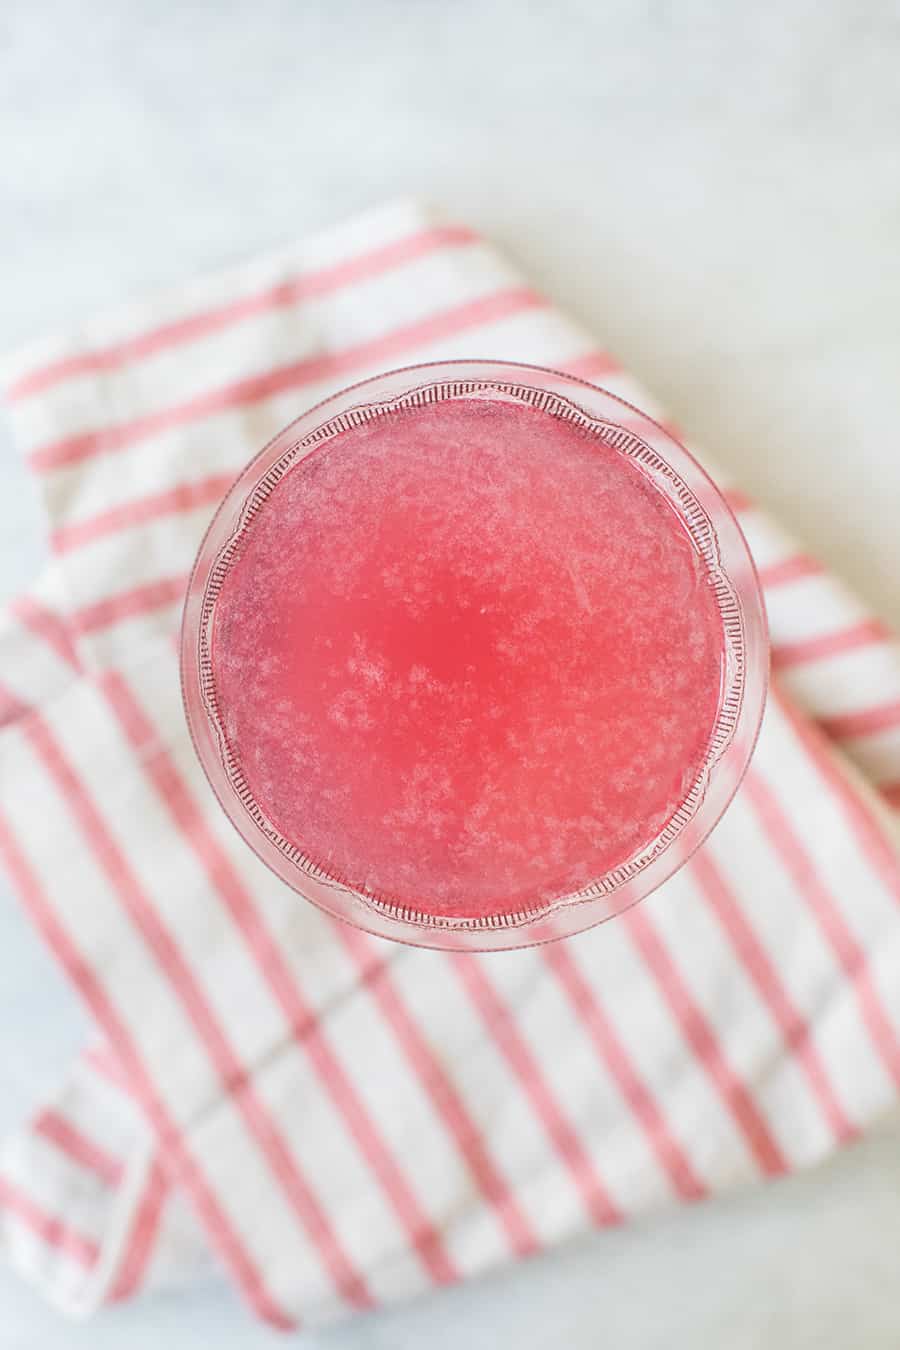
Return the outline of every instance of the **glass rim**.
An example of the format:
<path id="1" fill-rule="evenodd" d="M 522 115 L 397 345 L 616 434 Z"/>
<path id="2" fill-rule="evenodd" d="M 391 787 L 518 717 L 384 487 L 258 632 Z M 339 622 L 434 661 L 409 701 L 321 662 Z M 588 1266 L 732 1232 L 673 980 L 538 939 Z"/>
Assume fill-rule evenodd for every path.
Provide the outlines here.
<path id="1" fill-rule="evenodd" d="M 405 366 L 353 383 L 314 404 L 264 445 L 232 482 L 206 530 L 190 575 L 182 620 L 180 651 L 182 694 L 191 739 L 209 784 L 229 820 L 258 857 L 299 895 L 339 918 L 378 936 L 413 945 L 443 949 L 482 951 L 517 948 L 574 934 L 616 915 L 647 896 L 678 870 L 714 828 L 737 791 L 759 734 L 768 685 L 768 646 L 765 610 L 753 558 L 734 513 L 708 473 L 666 427 L 616 394 L 564 372 L 520 362 L 473 359 L 429 362 Z M 555 399 L 589 422 L 603 442 L 638 459 L 668 496 L 699 548 L 686 505 L 705 524 L 710 546 L 708 572 L 733 600 L 726 629 L 733 706 L 726 735 L 710 750 L 700 775 L 659 834 L 632 857 L 579 890 L 532 909 L 479 917 L 437 915 L 380 900 L 328 876 L 268 822 L 229 756 L 223 729 L 217 724 L 214 686 L 207 645 L 219 587 L 227 569 L 226 555 L 255 513 L 256 498 L 324 440 L 353 423 L 427 398 L 438 387 L 444 397 L 472 397 L 480 391 Z M 727 699 L 720 695 L 718 729 Z M 695 791 L 698 799 L 685 812 L 685 805 Z M 683 810 L 686 819 L 672 825 Z"/>

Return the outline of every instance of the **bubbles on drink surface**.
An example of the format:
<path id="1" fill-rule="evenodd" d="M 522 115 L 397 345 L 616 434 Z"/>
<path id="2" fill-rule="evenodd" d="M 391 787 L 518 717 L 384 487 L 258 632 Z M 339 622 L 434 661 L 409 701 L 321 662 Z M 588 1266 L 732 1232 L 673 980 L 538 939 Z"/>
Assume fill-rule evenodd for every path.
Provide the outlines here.
<path id="1" fill-rule="evenodd" d="M 285 837 L 337 879 L 389 902 L 437 913 L 485 915 L 532 907 L 578 890 L 652 841 L 677 808 L 704 761 L 718 709 L 723 642 L 721 615 L 703 562 L 675 509 L 634 463 L 585 428 L 522 403 L 458 398 L 396 410 L 338 434 L 288 471 L 253 521 L 217 600 L 213 645 L 216 692 L 230 748 L 261 810 Z"/>

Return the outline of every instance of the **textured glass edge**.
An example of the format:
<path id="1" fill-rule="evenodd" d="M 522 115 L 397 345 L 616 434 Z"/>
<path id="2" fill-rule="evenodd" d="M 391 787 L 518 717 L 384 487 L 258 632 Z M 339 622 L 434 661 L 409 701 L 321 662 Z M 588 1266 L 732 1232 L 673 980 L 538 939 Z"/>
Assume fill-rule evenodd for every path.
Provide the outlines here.
<path id="1" fill-rule="evenodd" d="M 746 684 L 746 624 L 738 593 L 722 563 L 717 532 L 697 494 L 672 465 L 640 435 L 610 419 L 592 414 L 569 396 L 530 383 L 487 378 L 430 379 L 389 398 L 360 402 L 332 416 L 288 444 L 247 491 L 234 524 L 213 558 L 205 580 L 198 630 L 197 658 L 201 701 L 221 763 L 237 803 L 267 840 L 298 873 L 298 885 L 305 877 L 374 911 L 391 922 L 440 933 L 512 930 L 546 922 L 562 911 L 606 899 L 638 879 L 647 867 L 666 853 L 696 817 L 705 799 L 711 773 L 730 745 L 738 728 Z M 610 448 L 629 457 L 670 501 L 692 538 L 716 592 L 725 636 L 725 666 L 720 704 L 706 761 L 662 832 L 630 858 L 581 889 L 529 909 L 517 909 L 498 915 L 462 917 L 437 915 L 362 892 L 330 875 L 279 832 L 258 805 L 230 748 L 218 709 L 209 640 L 218 593 L 247 533 L 277 484 L 311 451 L 353 427 L 404 408 L 453 399 L 504 396 L 583 426 Z"/>

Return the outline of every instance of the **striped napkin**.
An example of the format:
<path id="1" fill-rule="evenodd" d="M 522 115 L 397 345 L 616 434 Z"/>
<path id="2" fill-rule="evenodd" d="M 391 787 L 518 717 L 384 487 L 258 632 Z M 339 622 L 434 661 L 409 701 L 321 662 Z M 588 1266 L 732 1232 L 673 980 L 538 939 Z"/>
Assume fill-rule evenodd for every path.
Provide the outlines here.
<path id="1" fill-rule="evenodd" d="M 730 494 L 758 561 L 769 608 L 777 679 L 754 764 L 736 801 L 706 846 L 660 891 L 618 921 L 549 947 L 480 957 L 401 948 L 347 928 L 294 897 L 244 846 L 216 806 L 195 761 L 182 718 L 174 639 L 188 567 L 215 504 L 249 455 L 304 408 L 344 384 L 404 362 L 467 356 L 532 361 L 593 379 L 659 417 L 659 409 L 594 339 L 543 299 L 485 240 L 414 205 L 401 204 L 18 355 L 5 367 L 6 394 L 18 442 L 44 491 L 54 566 L 0 623 L 0 854 L 18 896 L 90 1011 L 97 1031 L 59 1091 L 0 1151 L 0 1242 L 12 1261 L 64 1310 L 75 1315 L 197 1271 L 214 1251 L 257 1314 L 280 1327 L 315 1323 L 452 1282 L 575 1235 L 816 1162 L 865 1127 L 895 1102 L 900 1079 L 900 867 L 891 801 L 900 805 L 900 651 L 863 607 L 735 490 Z"/>

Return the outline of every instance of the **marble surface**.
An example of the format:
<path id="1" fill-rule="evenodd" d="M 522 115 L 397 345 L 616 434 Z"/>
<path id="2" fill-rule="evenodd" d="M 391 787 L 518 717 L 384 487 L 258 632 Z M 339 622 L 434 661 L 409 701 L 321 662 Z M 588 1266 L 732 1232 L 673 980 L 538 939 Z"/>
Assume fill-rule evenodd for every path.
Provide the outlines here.
<path id="1" fill-rule="evenodd" d="M 751 7 L 694 0 L 672 7 L 659 0 L 457 0 L 452 6 L 399 0 L 255 0 L 254 4 L 9 0 L 0 14 L 0 347 L 77 323 L 98 309 L 305 232 L 394 194 L 424 193 L 502 241 L 544 287 L 592 324 L 667 404 L 673 416 L 891 619 L 900 625 L 900 380 L 900 254 L 900 10 L 894 0 L 764 0 Z M 418 1345 L 637 1350 L 894 1348 L 899 1343 L 900 1119 L 849 1153 L 799 1179 L 595 1239 L 489 1281 L 299 1341 L 309 1350 L 410 1350 Z M 5 1350 L 218 1346 L 218 1350 L 251 1350 L 273 1343 L 220 1284 L 119 1309 L 86 1327 L 68 1326 L 4 1270 L 0 1275 L 0 1339 Z M 0 1129 L 8 1128 L 49 1089 L 84 1033 L 83 1015 L 0 885 Z M 35 494 L 0 428 L 0 599 L 27 582 L 43 557 L 42 519 Z"/>

